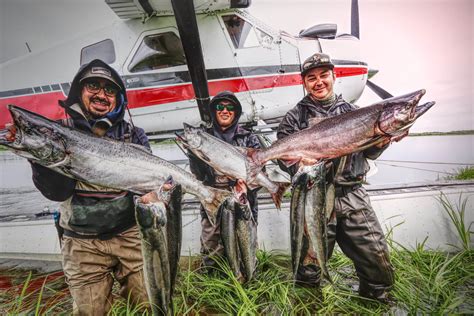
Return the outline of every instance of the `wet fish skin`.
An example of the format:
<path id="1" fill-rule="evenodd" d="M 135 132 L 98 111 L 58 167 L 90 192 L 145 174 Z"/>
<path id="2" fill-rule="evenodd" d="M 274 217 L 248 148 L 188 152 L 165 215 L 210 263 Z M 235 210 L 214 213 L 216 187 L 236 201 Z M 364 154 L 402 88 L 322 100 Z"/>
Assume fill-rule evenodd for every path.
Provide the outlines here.
<path id="1" fill-rule="evenodd" d="M 227 261 L 236 278 L 241 281 L 242 277 L 240 270 L 240 265 L 238 243 L 237 239 L 236 226 L 236 219 L 234 209 L 230 209 L 228 205 L 224 205 L 221 210 L 221 236 Z"/>
<path id="2" fill-rule="evenodd" d="M 218 208 L 225 200 L 233 198 L 230 192 L 205 186 L 190 173 L 150 153 L 142 147 L 137 145 L 99 137 L 67 127 L 34 113 L 9 104 L 8 108 L 14 120 L 14 126 L 5 131 L 0 132 L 0 143 L 12 149 L 17 154 L 74 179 L 102 186 L 143 194 L 155 190 L 171 175 L 175 182 L 181 184 L 184 191 L 196 196 L 205 207 L 211 223 L 215 223 Z"/>
<path id="3" fill-rule="evenodd" d="M 250 178 L 259 171 L 265 162 L 274 159 L 286 160 L 290 165 L 297 162 L 310 165 L 324 159 L 332 159 L 365 149 L 383 141 L 385 137 L 399 134 L 401 130 L 413 124 L 415 120 L 433 106 L 434 102 L 421 105 L 422 109 L 417 110 L 417 105 L 421 97 L 425 94 L 425 90 L 420 90 L 409 94 L 384 100 L 375 104 L 333 117 L 328 118 L 306 129 L 290 135 L 282 139 L 278 140 L 266 149 L 248 149 L 249 166 Z"/>
<path id="4" fill-rule="evenodd" d="M 307 229 L 310 242 L 310 247 L 313 251 L 319 264 L 322 276 L 332 283 L 332 281 L 327 266 L 328 252 L 327 229 L 326 191 L 326 173 L 324 163 L 321 163 L 314 166 L 308 167 L 304 167 L 304 172 L 308 175 L 307 179 L 307 190 L 305 204 L 305 222 Z"/>
<path id="5" fill-rule="evenodd" d="M 244 179 L 251 190 L 257 187 L 265 187 L 270 193 L 277 208 L 280 209 L 282 197 L 289 184 L 284 183 L 276 183 L 270 180 L 264 172 L 260 171 L 256 176 L 251 179 L 248 178 L 248 165 L 246 155 L 246 149 L 231 145 L 213 136 L 199 128 L 194 127 L 188 124 L 184 123 L 184 136 L 181 140 L 186 148 L 191 151 L 197 156 L 204 161 L 214 169 L 234 179 Z"/>
<path id="6" fill-rule="evenodd" d="M 168 248 L 166 220 L 166 207 L 165 203 L 161 201 L 145 204 L 141 204 L 139 199 L 135 199 L 135 213 L 142 241 L 142 251 L 144 266 L 143 268 L 145 285 L 151 306 L 153 315 L 167 315 L 171 314 L 170 307 L 172 308 L 171 295 L 171 280 L 170 263 L 168 253 Z"/>
<path id="7" fill-rule="evenodd" d="M 303 245 L 304 225 L 305 209 L 306 191 L 307 183 L 307 174 L 302 174 L 293 181 L 293 190 L 290 205 L 290 233 L 291 245 L 292 267 L 294 280 L 295 280 L 301 259 L 301 254 Z"/>
<path id="8" fill-rule="evenodd" d="M 168 252 L 170 271 L 170 296 L 172 299 L 179 266 L 179 260 L 181 255 L 182 235 L 182 201 L 183 191 L 181 185 L 177 184 L 173 188 L 169 193 L 169 200 L 166 215 L 167 213 L 167 236 Z M 170 303 L 171 307 L 173 306 L 172 301 Z"/>
<path id="9" fill-rule="evenodd" d="M 236 213 L 236 232 L 240 257 L 242 261 L 246 280 L 248 283 L 253 277 L 254 273 L 256 269 L 256 257 L 257 245 L 256 241 L 257 239 L 255 235 L 257 230 L 253 228 L 255 224 L 252 216 L 247 216 L 247 214 L 251 213 L 250 207 L 248 203 L 237 206 Z"/>

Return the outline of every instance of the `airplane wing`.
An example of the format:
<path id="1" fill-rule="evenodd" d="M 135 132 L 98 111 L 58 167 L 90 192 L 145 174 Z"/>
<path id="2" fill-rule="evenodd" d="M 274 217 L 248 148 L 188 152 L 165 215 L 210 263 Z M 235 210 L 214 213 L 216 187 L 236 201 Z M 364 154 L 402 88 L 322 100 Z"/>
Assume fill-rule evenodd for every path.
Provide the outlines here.
<path id="1" fill-rule="evenodd" d="M 174 8 L 171 0 L 105 0 L 106 4 L 122 19 L 139 18 L 155 16 L 169 16 L 174 15 Z M 184 0 L 178 2 L 188 2 L 193 3 L 194 11 L 197 13 L 207 13 L 215 11 L 236 8 L 246 8 L 250 6 L 252 0 Z"/>

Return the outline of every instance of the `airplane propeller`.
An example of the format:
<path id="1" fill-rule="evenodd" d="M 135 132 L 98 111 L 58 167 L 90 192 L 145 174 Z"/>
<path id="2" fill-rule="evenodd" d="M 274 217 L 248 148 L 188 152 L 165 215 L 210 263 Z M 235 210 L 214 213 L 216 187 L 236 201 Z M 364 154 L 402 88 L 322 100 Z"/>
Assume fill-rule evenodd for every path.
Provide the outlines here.
<path id="1" fill-rule="evenodd" d="M 359 26 L 360 26 L 359 19 L 359 15 L 358 0 L 352 0 L 351 5 L 351 35 L 359 39 L 360 39 L 360 35 Z M 368 79 L 366 85 L 375 93 L 382 99 L 388 99 L 394 96 L 388 92 L 384 89 L 369 80 Z M 372 75 L 369 72 L 369 78 L 373 76 L 378 71 L 373 71 Z"/>
<path id="2" fill-rule="evenodd" d="M 366 85 L 375 93 L 381 98 L 383 99 L 387 99 L 392 97 L 394 96 L 382 88 L 371 81 L 369 80 L 368 79 Z"/>
<path id="3" fill-rule="evenodd" d="M 209 105 L 210 100 L 207 77 L 197 23 L 193 0 L 171 0 L 172 5 L 175 17 L 182 43 L 193 87 L 198 105 L 200 116 L 203 121 L 209 124 L 211 120 Z"/>

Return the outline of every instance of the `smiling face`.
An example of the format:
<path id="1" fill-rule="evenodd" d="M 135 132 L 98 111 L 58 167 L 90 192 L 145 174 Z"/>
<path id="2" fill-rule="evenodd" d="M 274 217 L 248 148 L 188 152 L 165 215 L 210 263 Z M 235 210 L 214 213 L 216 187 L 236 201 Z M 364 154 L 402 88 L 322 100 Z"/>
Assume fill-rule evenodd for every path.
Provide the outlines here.
<path id="1" fill-rule="evenodd" d="M 235 106 L 232 102 L 224 100 L 223 100 L 219 102 L 219 103 L 216 107 L 216 118 L 217 122 L 223 131 L 224 130 L 225 130 L 231 126 L 234 120 L 235 116 Z M 229 109 L 232 107 L 232 110 Z"/>
<path id="2" fill-rule="evenodd" d="M 116 106 L 116 102 L 117 94 L 119 90 L 115 84 L 110 81 L 106 79 L 100 78 L 91 78 L 84 82 L 82 86 L 81 99 L 84 106 L 86 110 L 92 118 L 99 118 L 104 116 L 108 113 L 112 111 Z"/>
<path id="3" fill-rule="evenodd" d="M 332 69 L 323 67 L 325 68 L 315 68 L 308 71 L 305 75 L 303 79 L 303 83 L 306 90 L 315 99 L 320 101 L 328 99 L 333 93 L 333 88 L 335 80 L 335 76 Z"/>

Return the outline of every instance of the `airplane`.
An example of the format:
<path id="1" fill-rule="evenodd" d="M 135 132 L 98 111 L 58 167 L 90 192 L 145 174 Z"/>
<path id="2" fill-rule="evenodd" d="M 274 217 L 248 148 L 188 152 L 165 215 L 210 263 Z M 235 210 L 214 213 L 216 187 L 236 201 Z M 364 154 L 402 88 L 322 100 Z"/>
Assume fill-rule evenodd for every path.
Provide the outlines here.
<path id="1" fill-rule="evenodd" d="M 208 106 L 210 97 L 225 89 L 234 92 L 242 103 L 243 111 L 241 122 L 252 126 L 265 121 L 265 127 L 273 125 L 305 95 L 300 74 L 302 62 L 315 52 L 326 52 L 332 57 L 336 75 L 335 91 L 349 101 L 354 102 L 360 97 L 366 85 L 384 99 L 392 96 L 369 80 L 377 71 L 369 69 L 368 64 L 360 60 L 359 45 L 358 0 L 352 0 L 351 34 L 337 34 L 337 24 L 319 24 L 303 30 L 296 36 L 283 31 L 277 31 L 263 23 L 249 13 L 250 0 L 105 0 L 104 10 L 111 10 L 117 15 L 109 26 L 86 36 L 75 38 L 58 45 L 4 62 L 0 66 L 0 129 L 11 120 L 6 106 L 12 103 L 53 119 L 64 118 L 64 110 L 57 105 L 57 99 L 64 99 L 69 92 L 70 82 L 77 70 L 77 56 L 80 51 L 80 65 L 99 57 L 119 71 L 126 85 L 131 119 L 151 136 L 156 134 L 167 135 L 182 128 L 182 123 L 187 122 L 194 125 L 210 122 Z M 55 66 L 47 72 L 42 70 L 46 64 Z"/>

